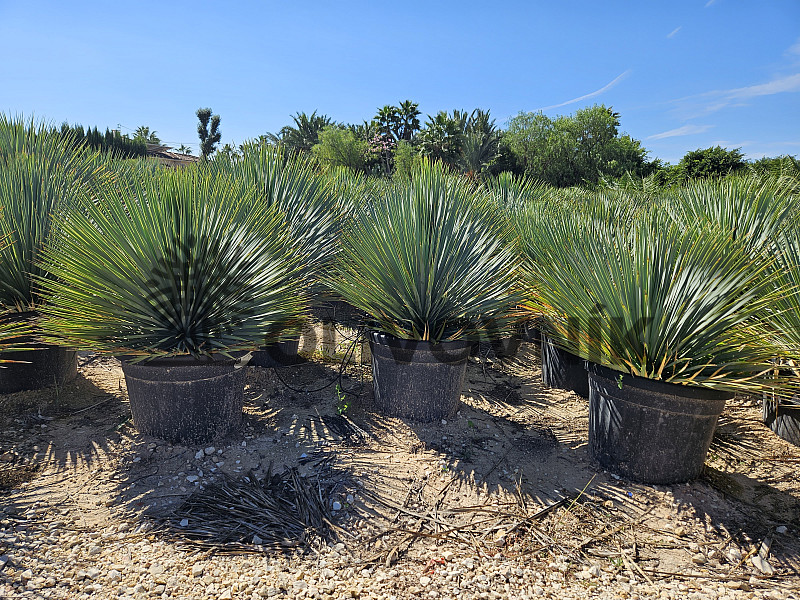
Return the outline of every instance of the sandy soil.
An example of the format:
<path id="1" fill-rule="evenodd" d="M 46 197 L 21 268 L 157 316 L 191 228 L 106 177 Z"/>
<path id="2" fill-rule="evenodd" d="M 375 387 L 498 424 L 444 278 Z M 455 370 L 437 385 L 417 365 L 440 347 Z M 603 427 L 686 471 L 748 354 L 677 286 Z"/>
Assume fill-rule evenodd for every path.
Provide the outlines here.
<path id="1" fill-rule="evenodd" d="M 136 596 L 193 597 L 181 580 L 157 585 L 151 572 L 128 582 L 126 571 L 100 586 L 118 555 L 102 562 L 106 550 L 80 549 L 114 531 L 122 549 L 144 543 L 175 550 L 189 562 L 233 551 L 241 561 L 276 554 L 246 539 L 234 547 L 192 543 L 182 532 L 174 513 L 190 495 L 208 493 L 223 476 L 235 481 L 296 468 L 302 478 L 338 477 L 327 499 L 339 538 L 328 543 L 386 593 L 374 597 L 415 597 L 442 577 L 442 586 L 425 594 L 445 597 L 449 562 L 467 572 L 472 561 L 501 560 L 510 566 L 501 583 L 465 590 L 462 597 L 525 597 L 540 590 L 562 597 L 568 588 L 580 596 L 649 597 L 647 590 L 666 596 L 795 598 L 800 585 L 800 449 L 780 440 L 761 424 L 757 402 L 739 397 L 726 407 L 702 479 L 689 484 L 658 487 L 632 484 L 594 466 L 587 455 L 587 402 L 572 393 L 542 388 L 536 347 L 526 343 L 514 359 L 499 360 L 488 351 L 471 362 L 459 412 L 445 422 L 421 425 L 376 414 L 372 406 L 367 353 L 359 346 L 343 372 L 342 387 L 361 393 L 343 402 L 336 388 L 339 360 L 347 350 L 352 330 L 307 330 L 301 349 L 308 361 L 276 370 L 250 368 L 246 392 L 246 426 L 240 431 L 201 447 L 174 446 L 139 434 L 130 423 L 124 380 L 117 360 L 83 354 L 78 380 L 62 388 L 0 396 L 0 556 L 0 592 L 21 597 Z M 222 576 L 202 585 L 225 598 L 295 594 L 295 588 L 237 584 L 228 589 Z M 286 570 L 325 553 L 318 549 L 282 555 Z M 513 575 L 514 567 L 543 574 L 541 581 L 528 584 Z M 74 536 L 77 543 L 62 549 L 54 530 Z M 104 572 L 94 584 L 84 570 L 96 562 Z M 339 597 L 315 579 L 312 588 L 322 597 Z M 758 568 L 751 558 L 759 552 L 768 564 Z M 354 591 L 367 598 L 367 588 L 342 591 L 344 598 Z"/>

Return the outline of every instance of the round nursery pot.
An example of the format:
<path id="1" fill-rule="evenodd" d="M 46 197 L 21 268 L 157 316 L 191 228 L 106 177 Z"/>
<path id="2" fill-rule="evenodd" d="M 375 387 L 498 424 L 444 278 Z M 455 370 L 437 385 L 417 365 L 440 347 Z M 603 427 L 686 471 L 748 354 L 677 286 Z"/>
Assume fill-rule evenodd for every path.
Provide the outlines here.
<path id="1" fill-rule="evenodd" d="M 512 357 L 517 354 L 521 346 L 523 339 L 521 335 L 514 333 L 514 334 L 491 341 L 491 346 L 497 357 Z"/>
<path id="2" fill-rule="evenodd" d="M 11 393 L 26 390 L 33 390 L 55 385 L 59 386 L 74 380 L 77 376 L 77 352 L 57 346 L 34 344 L 36 349 L 11 352 L 0 353 L 0 360 L 19 361 L 17 362 L 0 364 L 0 393 Z"/>
<path id="3" fill-rule="evenodd" d="M 521 346 L 523 340 L 521 335 L 515 333 L 510 335 L 498 338 L 492 339 L 486 342 L 472 342 L 470 355 L 474 357 L 479 356 L 486 356 L 489 352 L 490 348 L 496 358 L 509 358 L 515 356 L 518 352 Z"/>
<path id="4" fill-rule="evenodd" d="M 588 375 L 590 390 L 589 425 L 589 454 L 604 467 L 633 481 L 655 484 L 669 484 L 689 481 L 699 476 L 712 440 L 717 420 L 732 393 L 668 383 L 628 375 L 591 363 Z"/>
<path id="5" fill-rule="evenodd" d="M 459 403 L 472 342 L 462 341 L 452 341 L 435 344 L 421 341 L 400 339 L 387 334 L 370 331 L 368 336 L 372 358 L 375 403 L 380 410 L 388 415 L 406 418 L 420 422 L 431 422 L 447 418 L 455 412 Z"/>
<path id="6" fill-rule="evenodd" d="M 333 299 L 328 299 L 317 303 L 311 308 L 311 313 L 314 318 L 324 323 L 338 323 L 345 326 L 356 328 L 362 324 L 367 314 L 346 301 Z"/>
<path id="7" fill-rule="evenodd" d="M 585 360 L 557 347 L 552 340 L 545 333 L 541 331 L 541 368 L 543 384 L 547 387 L 573 391 L 584 398 L 589 398 L 589 386 Z"/>
<path id="8" fill-rule="evenodd" d="M 245 369 L 237 367 L 237 361 L 223 358 L 198 360 L 188 355 L 133 364 L 123 359 L 122 367 L 125 377 L 134 425 L 142 433 L 167 440 L 172 443 L 201 443 L 223 436 L 240 425 L 242 420 L 244 393 Z"/>
<path id="9" fill-rule="evenodd" d="M 789 399 L 783 398 L 768 392 L 764 392 L 763 401 L 763 422 L 775 433 L 783 439 L 795 445 L 800 446 L 800 396 L 796 395 Z"/>
<path id="10" fill-rule="evenodd" d="M 295 365 L 299 362 L 299 358 L 298 354 L 300 341 L 299 335 L 294 338 L 288 339 L 265 346 L 260 347 L 259 350 L 253 352 L 250 360 L 248 364 L 251 366 L 262 367 L 279 367 Z"/>

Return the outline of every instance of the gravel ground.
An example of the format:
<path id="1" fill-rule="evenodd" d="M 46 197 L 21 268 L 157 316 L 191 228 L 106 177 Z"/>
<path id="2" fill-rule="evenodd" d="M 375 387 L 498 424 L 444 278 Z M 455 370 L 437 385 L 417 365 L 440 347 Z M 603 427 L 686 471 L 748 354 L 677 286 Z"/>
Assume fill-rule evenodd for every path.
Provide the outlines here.
<path id="1" fill-rule="evenodd" d="M 370 404 L 368 372 L 363 396 L 348 406 L 345 416 L 365 437 L 326 428 L 343 407 L 333 388 L 315 391 L 338 367 L 318 351 L 311 362 L 279 372 L 252 372 L 248 380 L 245 428 L 240 432 L 202 447 L 173 446 L 139 434 L 130 425 L 122 376 L 117 361 L 84 357 L 79 381 L 62 389 L 0 397 L 0 595 L 4 598 L 464 598 L 698 598 L 766 598 L 800 600 L 799 481 L 800 450 L 780 441 L 758 424 L 758 408 L 747 399 L 730 403 L 701 481 L 685 485 L 652 487 L 626 482 L 593 466 L 586 453 L 586 402 L 573 394 L 541 389 L 534 347 L 526 345 L 515 361 L 475 361 L 470 366 L 461 411 L 449 421 L 425 426 L 376 416 Z M 260 479 L 285 467 L 306 481 L 346 474 L 329 485 L 325 511 L 340 534 L 333 540 L 310 535 L 305 545 L 279 552 L 263 549 L 257 536 L 222 546 L 190 538 L 194 520 L 176 517 L 186 499 L 212 493 L 215 482 Z M 344 382 L 356 389 L 363 374 L 357 362 L 348 368 Z"/>

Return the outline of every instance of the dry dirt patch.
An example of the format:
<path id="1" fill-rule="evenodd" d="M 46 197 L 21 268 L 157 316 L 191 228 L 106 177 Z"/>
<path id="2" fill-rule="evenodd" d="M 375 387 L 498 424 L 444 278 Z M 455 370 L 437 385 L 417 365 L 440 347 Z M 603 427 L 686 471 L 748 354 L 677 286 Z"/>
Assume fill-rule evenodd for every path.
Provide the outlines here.
<path id="1" fill-rule="evenodd" d="M 542 388 L 534 346 L 525 344 L 517 358 L 501 361 L 487 354 L 470 363 L 460 412 L 445 422 L 422 425 L 379 415 L 372 409 L 369 371 L 358 351 L 339 379 L 339 358 L 346 352 L 346 337 L 310 354 L 307 363 L 278 370 L 251 370 L 247 386 L 246 426 L 240 432 L 202 447 L 177 446 L 140 435 L 131 426 L 119 362 L 90 355 L 82 357 L 79 380 L 61 389 L 0 397 L 0 481 L 10 481 L 0 493 L 0 594 L 39 597 L 151 597 L 384 597 L 580 597 L 688 597 L 789 597 L 800 585 L 800 483 L 797 476 L 800 450 L 779 440 L 759 423 L 757 405 L 748 399 L 736 399 L 727 407 L 702 480 L 686 485 L 653 487 L 629 483 L 597 468 L 587 459 L 587 403 L 576 395 Z M 246 509 L 225 497 L 232 520 L 198 516 L 196 505 L 220 498 L 220 487 L 255 485 L 279 474 L 320 495 L 314 514 L 330 523 L 325 536 L 312 527 L 276 552 L 264 532 L 269 523 L 263 509 Z M 760 551 L 768 564 L 757 569 L 751 558 Z M 343 399 L 335 384 L 361 395 Z"/>

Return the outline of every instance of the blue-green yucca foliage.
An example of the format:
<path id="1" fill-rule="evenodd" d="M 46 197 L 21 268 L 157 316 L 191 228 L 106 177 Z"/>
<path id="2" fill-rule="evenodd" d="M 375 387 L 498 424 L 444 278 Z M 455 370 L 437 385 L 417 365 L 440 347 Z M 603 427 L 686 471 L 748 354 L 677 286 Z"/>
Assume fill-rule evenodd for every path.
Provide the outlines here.
<path id="1" fill-rule="evenodd" d="M 757 390 L 762 384 L 761 376 L 776 349 L 765 338 L 765 312 L 784 292 L 775 284 L 770 256 L 755 250 L 754 238 L 734 235 L 720 224 L 723 220 L 677 219 L 675 215 L 688 215 L 686 198 L 672 198 L 672 210 L 664 211 L 662 197 L 658 203 L 643 202 L 632 212 L 618 206 L 613 210 L 556 210 L 549 221 L 532 221 L 525 232 L 528 258 L 526 273 L 529 288 L 537 291 L 537 301 L 549 317 L 551 332 L 560 346 L 584 358 L 634 375 L 675 383 L 733 390 Z M 704 197 L 695 196 L 694 207 L 724 205 L 725 188 L 707 188 Z"/>
<path id="2" fill-rule="evenodd" d="M 99 187 L 94 195 L 86 195 L 68 212 L 62 229 L 47 253 L 44 267 L 56 277 L 42 282 L 47 298 L 48 329 L 78 345 L 102 351 L 148 358 L 189 354 L 196 357 L 256 346 L 276 340 L 301 317 L 305 301 L 296 276 L 301 265 L 282 227 L 282 214 L 260 201 L 257 192 L 219 174 L 213 176 L 192 167 L 184 170 L 126 171 L 113 182 Z"/>
<path id="3" fill-rule="evenodd" d="M 345 214 L 342 198 L 335 194 L 331 184 L 305 156 L 287 152 L 284 147 L 255 143 L 243 145 L 241 155 L 228 157 L 223 155 L 201 166 L 202 170 L 215 177 L 232 178 L 247 194 L 250 188 L 254 188 L 259 202 L 280 212 L 287 232 L 287 240 L 303 258 L 302 265 L 303 276 L 310 282 L 319 278 L 321 273 L 332 263 Z"/>
<path id="4" fill-rule="evenodd" d="M 9 117 L 0 113 L 0 239 L 4 241 L 0 249 L 0 310 L 15 312 L 37 311 L 42 302 L 34 281 L 51 276 L 39 261 L 41 253 L 62 221 L 61 215 L 88 187 L 95 179 L 102 178 L 104 170 L 101 158 L 97 153 L 75 147 L 73 140 L 61 135 L 45 125 L 19 117 Z"/>
<path id="5" fill-rule="evenodd" d="M 358 210 L 343 234 L 338 263 L 329 280 L 329 285 L 349 302 L 369 315 L 376 329 L 400 338 L 435 342 L 459 339 L 477 339 L 489 333 L 497 333 L 506 327 L 508 315 L 519 300 L 513 292 L 516 263 L 515 251 L 505 242 L 505 223 L 485 194 L 475 190 L 465 179 L 449 175 L 441 165 L 425 163 L 406 181 L 388 187 Z"/>

